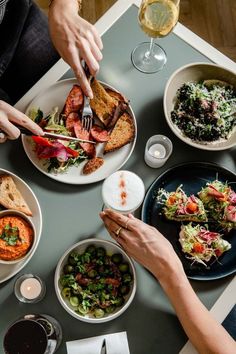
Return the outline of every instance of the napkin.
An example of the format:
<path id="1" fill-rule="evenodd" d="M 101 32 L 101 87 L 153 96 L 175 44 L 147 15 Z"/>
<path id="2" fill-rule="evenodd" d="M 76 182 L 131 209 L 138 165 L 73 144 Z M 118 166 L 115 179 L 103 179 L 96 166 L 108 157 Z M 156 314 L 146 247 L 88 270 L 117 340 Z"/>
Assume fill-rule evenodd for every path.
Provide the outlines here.
<path id="1" fill-rule="evenodd" d="M 105 335 L 78 340 L 66 342 L 67 350 L 67 354 L 101 354 L 102 346 L 105 338 L 106 346 L 106 354 L 130 354 L 126 332 L 119 332 L 116 333 Z"/>

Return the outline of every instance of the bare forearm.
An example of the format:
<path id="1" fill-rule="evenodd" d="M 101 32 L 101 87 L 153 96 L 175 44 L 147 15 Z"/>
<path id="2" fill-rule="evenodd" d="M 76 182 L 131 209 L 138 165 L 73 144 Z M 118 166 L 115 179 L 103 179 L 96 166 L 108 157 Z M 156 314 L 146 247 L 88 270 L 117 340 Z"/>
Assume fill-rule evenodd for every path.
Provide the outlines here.
<path id="1" fill-rule="evenodd" d="M 214 319 L 210 313 L 201 302 L 193 290 L 185 275 L 180 273 L 180 275 L 177 273 L 172 275 L 172 279 L 168 278 L 168 281 L 163 280 L 161 284 L 171 302 L 182 325 L 188 337 L 199 353 L 204 354 L 232 354 L 236 353 L 236 343 L 221 325 Z"/>

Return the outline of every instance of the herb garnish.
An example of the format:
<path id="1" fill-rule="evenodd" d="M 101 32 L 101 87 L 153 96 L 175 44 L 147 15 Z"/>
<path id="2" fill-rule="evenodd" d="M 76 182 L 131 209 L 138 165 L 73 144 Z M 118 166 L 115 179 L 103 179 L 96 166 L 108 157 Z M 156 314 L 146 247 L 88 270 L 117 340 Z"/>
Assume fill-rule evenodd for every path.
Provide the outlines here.
<path id="1" fill-rule="evenodd" d="M 0 238 L 4 240 L 7 244 L 11 246 L 15 246 L 17 242 L 19 239 L 19 228 L 17 227 L 13 227 L 9 224 L 7 224 L 3 229 L 2 234 L 1 232 Z"/>

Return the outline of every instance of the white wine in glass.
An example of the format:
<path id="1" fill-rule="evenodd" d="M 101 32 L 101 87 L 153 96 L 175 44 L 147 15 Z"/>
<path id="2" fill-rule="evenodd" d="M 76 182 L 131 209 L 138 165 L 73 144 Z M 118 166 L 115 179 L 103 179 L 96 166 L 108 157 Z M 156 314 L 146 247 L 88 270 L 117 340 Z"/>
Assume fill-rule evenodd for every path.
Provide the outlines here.
<path id="1" fill-rule="evenodd" d="M 147 73 L 153 73 L 162 69 L 167 60 L 166 53 L 161 47 L 154 43 L 154 38 L 160 38 L 166 36 L 171 32 L 178 21 L 179 13 L 179 4 L 180 0 L 142 0 L 139 11 L 138 17 L 140 26 L 145 33 L 151 38 L 151 42 L 145 42 L 138 45 L 133 51 L 131 57 L 133 65 L 142 72 Z"/>

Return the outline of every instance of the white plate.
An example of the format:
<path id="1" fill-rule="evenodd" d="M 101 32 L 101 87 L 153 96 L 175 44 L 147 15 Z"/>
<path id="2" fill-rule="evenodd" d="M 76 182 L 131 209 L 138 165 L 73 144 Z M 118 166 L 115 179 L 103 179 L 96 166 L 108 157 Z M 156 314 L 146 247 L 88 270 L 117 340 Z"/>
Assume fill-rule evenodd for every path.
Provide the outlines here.
<path id="1" fill-rule="evenodd" d="M 9 279 L 20 271 L 29 261 L 31 259 L 37 248 L 40 240 L 42 228 L 42 215 L 40 206 L 38 201 L 35 195 L 29 186 L 20 178 L 11 172 L 0 168 L 0 175 L 6 174 L 12 177 L 17 187 L 23 196 L 32 212 L 33 215 L 31 219 L 35 227 L 36 233 L 36 243 L 34 249 L 22 261 L 15 264 L 8 265 L 0 264 L 0 283 L 1 283 Z"/>
<path id="2" fill-rule="evenodd" d="M 124 165 L 131 155 L 135 145 L 137 132 L 136 120 L 132 109 L 129 106 L 129 112 L 134 120 L 135 128 L 135 138 L 133 142 L 116 151 L 107 154 L 103 156 L 102 152 L 104 144 L 98 144 L 96 148 L 97 155 L 104 157 L 104 165 L 90 175 L 83 175 L 82 172 L 83 167 L 87 160 L 76 167 L 70 167 L 66 173 L 57 174 L 49 173 L 47 171 L 47 166 L 43 160 L 39 160 L 35 154 L 31 137 L 22 136 L 23 147 L 28 157 L 35 167 L 50 178 L 64 183 L 73 184 L 90 184 L 104 179 L 114 172 L 120 169 Z M 40 108 L 44 113 L 44 115 L 49 113 L 55 106 L 59 107 L 60 112 L 63 108 L 66 98 L 70 91 L 73 85 L 77 83 L 77 79 L 67 79 L 58 82 L 51 86 L 34 98 L 26 110 L 26 114 L 29 112 L 30 108 Z M 104 83 L 102 83 L 104 87 L 117 91 L 112 87 Z"/>

